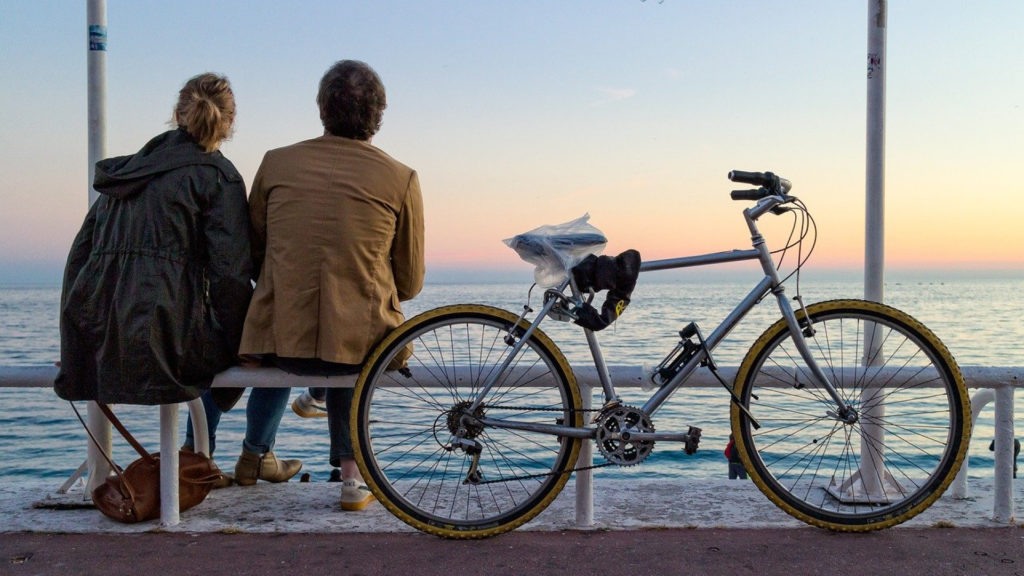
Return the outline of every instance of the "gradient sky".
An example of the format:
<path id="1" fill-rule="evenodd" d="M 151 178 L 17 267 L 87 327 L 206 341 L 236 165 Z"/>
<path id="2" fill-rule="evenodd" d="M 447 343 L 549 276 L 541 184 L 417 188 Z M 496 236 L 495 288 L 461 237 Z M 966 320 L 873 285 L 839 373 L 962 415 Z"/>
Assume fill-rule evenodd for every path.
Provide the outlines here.
<path id="1" fill-rule="evenodd" d="M 208 70 L 228 75 L 239 103 L 235 137 L 222 148 L 250 184 L 264 151 L 321 134 L 314 96 L 320 76 L 336 59 L 363 59 L 381 73 L 390 105 L 375 144 L 419 171 L 426 204 L 428 268 L 435 274 L 450 268 L 529 269 L 500 240 L 537 226 L 571 220 L 587 212 L 610 239 L 608 253 L 635 247 L 648 259 L 748 247 L 747 233 L 725 176 L 730 169 L 771 170 L 791 179 L 820 226 L 813 267 L 863 268 L 868 1 L 862 0 L 689 0 L 431 1 L 107 0 L 107 156 L 129 154 L 166 128 L 178 89 L 188 77 Z M 887 51 L 886 264 L 893 269 L 1005 270 L 1024 275 L 1024 184 L 1021 179 L 1024 135 L 1024 1 L 896 0 L 889 2 Z M 87 209 L 86 2 L 69 0 L 0 0 L 0 127 L 0 174 L 4 200 L 0 215 L 0 282 L 57 280 L 69 246 Z"/>

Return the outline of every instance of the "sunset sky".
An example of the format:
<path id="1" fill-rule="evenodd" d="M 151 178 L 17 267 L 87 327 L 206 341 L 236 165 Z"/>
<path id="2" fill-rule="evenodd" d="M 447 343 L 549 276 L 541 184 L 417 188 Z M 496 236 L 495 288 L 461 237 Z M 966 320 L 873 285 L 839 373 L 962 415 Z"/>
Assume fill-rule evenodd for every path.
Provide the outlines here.
<path id="1" fill-rule="evenodd" d="M 339 59 L 363 59 L 378 71 L 387 87 L 389 106 L 374 144 L 419 171 L 426 206 L 428 270 L 435 280 L 454 270 L 530 270 L 500 240 L 535 227 L 571 220 L 585 214 L 610 237 L 608 253 L 636 247 L 646 259 L 748 247 L 747 233 L 725 176 L 730 169 L 771 170 L 789 178 L 818 221 L 819 235 L 812 267 L 862 270 L 864 253 L 867 0 L 694 0 L 428 1 L 107 0 L 107 156 L 130 154 L 166 128 L 178 89 L 188 77 L 207 70 L 226 74 L 239 102 L 235 137 L 222 148 L 250 184 L 265 151 L 321 134 L 315 99 L 318 80 Z M 1024 272 L 1024 1 L 892 0 L 888 17 L 886 197 L 886 264 L 892 269 L 937 269 Z M 87 209 L 86 0 L 0 0 L 0 127 L 0 181 L 4 187 L 0 223 L 0 282 L 57 282 L 69 245 Z"/>

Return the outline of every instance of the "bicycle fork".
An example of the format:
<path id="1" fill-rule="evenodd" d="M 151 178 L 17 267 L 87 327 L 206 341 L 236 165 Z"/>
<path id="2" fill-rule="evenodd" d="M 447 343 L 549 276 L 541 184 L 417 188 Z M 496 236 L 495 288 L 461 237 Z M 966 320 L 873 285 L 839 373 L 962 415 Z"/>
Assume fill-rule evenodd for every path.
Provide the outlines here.
<path id="1" fill-rule="evenodd" d="M 801 357 L 817 382 L 829 395 L 836 404 L 836 410 L 826 412 L 827 415 L 845 424 L 851 425 L 856 423 L 860 417 L 857 411 L 844 401 L 831 381 L 820 367 L 814 358 L 806 339 L 814 334 L 813 324 L 800 299 L 803 321 L 798 320 L 793 308 L 785 297 L 781 285 L 775 294 L 781 311 L 787 323 L 792 340 Z"/>
<path id="2" fill-rule="evenodd" d="M 818 385 L 825 389 L 828 394 L 836 404 L 836 412 L 826 412 L 831 417 L 843 423 L 853 425 L 858 419 L 858 414 L 841 397 L 833 384 L 815 360 L 805 338 L 813 335 L 813 326 L 798 294 L 797 298 L 801 305 L 805 327 L 797 318 L 792 306 L 785 296 L 785 291 L 770 253 L 756 223 L 758 218 L 766 212 L 772 209 L 773 203 L 759 203 L 756 207 L 745 209 L 744 215 L 751 233 L 752 246 L 765 274 L 765 281 L 769 281 L 770 291 L 776 298 L 780 311 L 787 323 L 794 344 Z"/>

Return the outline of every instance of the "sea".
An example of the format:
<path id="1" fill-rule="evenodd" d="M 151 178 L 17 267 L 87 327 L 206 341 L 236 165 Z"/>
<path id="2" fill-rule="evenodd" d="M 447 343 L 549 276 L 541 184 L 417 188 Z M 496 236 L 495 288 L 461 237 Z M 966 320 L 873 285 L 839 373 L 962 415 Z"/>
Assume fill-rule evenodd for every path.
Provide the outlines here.
<path id="1" fill-rule="evenodd" d="M 940 337 L 961 365 L 1024 367 L 1024 273 L 996 275 L 888 274 L 884 287 L 884 301 L 914 316 Z M 732 278 L 666 277 L 654 273 L 642 276 L 626 312 L 615 324 L 598 334 L 608 365 L 655 367 L 672 349 L 684 324 L 695 321 L 707 335 L 751 288 L 755 281 Z M 69 403 L 60 399 L 49 388 L 31 389 L 0 388 L 0 481 L 53 480 L 55 490 L 84 462 L 88 440 Z M 607 467 L 596 470 L 596 475 L 651 478 L 684 476 L 696 480 L 723 477 L 728 473 L 723 451 L 729 436 L 729 399 L 722 389 L 686 388 L 677 392 L 654 416 L 653 423 L 671 419 L 673 428 L 685 423 L 704 429 L 700 450 L 691 456 L 672 444 L 657 445 L 647 462 L 628 468 Z M 58 309 L 61 287 L 54 285 L 0 285 L 0 367 L 51 365 L 59 359 Z M 418 297 L 402 305 L 407 317 L 447 304 L 484 303 L 519 313 L 525 304 L 539 309 L 541 293 L 527 281 L 511 283 L 429 282 Z M 312 481 L 326 481 L 330 474 L 326 418 L 302 419 L 287 409 L 278 434 L 275 452 L 281 457 L 302 459 Z M 770 298 L 757 307 L 714 354 L 721 366 L 737 366 L 750 345 L 780 314 Z M 799 288 L 805 303 L 837 298 L 860 298 L 864 295 L 863 280 L 852 278 L 814 278 L 804 273 Z M 240 451 L 245 425 L 245 397 L 220 422 L 215 460 L 230 471 Z M 993 408 L 990 403 L 981 413 L 970 448 L 970 476 L 992 476 L 994 466 L 989 448 L 993 433 Z M 159 448 L 159 412 L 155 407 L 120 406 L 116 409 L 134 435 L 154 452 Z M 552 322 L 543 326 L 574 366 L 590 366 L 589 352 L 581 331 L 569 324 Z M 136 457 L 134 451 L 114 433 L 114 459 L 125 465 Z M 647 394 L 637 387 L 620 390 L 625 403 L 641 406 Z M 793 281 L 787 283 L 787 296 L 797 294 Z M 182 439 L 186 411 L 181 410 Z M 293 398 L 302 390 L 292 389 Z"/>

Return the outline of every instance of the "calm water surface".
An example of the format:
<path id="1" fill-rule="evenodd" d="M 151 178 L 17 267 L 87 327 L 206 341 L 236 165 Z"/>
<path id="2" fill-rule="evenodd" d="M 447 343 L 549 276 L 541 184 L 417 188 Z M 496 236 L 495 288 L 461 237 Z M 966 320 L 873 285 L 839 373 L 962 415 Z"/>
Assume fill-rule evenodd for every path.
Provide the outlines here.
<path id="1" fill-rule="evenodd" d="M 958 279 L 938 281 L 889 281 L 885 288 L 885 302 L 909 313 L 932 329 L 947 345 L 961 365 L 1024 366 L 1024 279 Z M 707 334 L 749 290 L 749 282 L 644 282 L 642 277 L 628 311 L 616 324 L 599 334 L 607 362 L 612 365 L 656 366 L 678 341 L 677 331 L 694 320 Z M 0 469 L 2 479 L 53 478 L 56 487 L 83 462 L 87 440 L 68 404 L 46 389 L 0 389 L 0 460 L 9 464 Z M 726 475 L 726 464 L 722 452 L 728 437 L 728 398 L 723 390 L 681 390 L 653 419 L 659 430 L 694 425 L 705 429 L 700 451 L 691 457 L 669 444 L 659 445 L 646 463 L 629 469 L 604 468 L 596 472 L 603 475 L 684 476 L 700 479 Z M 57 309 L 61 289 L 53 286 L 0 286 L 0 366 L 51 365 L 59 356 Z M 407 317 L 444 304 L 471 302 L 491 304 L 516 312 L 522 309 L 529 286 L 520 284 L 427 285 L 420 297 L 404 305 Z M 288 410 L 281 426 L 275 451 L 282 456 L 301 458 L 314 480 L 326 480 L 329 473 L 326 419 L 301 419 Z M 720 365 L 737 365 L 752 341 L 779 316 L 773 302 L 765 302 L 735 330 L 715 355 Z M 217 461 L 230 470 L 239 452 L 245 424 L 244 398 L 236 409 L 224 417 L 219 431 Z M 155 451 L 159 446 L 158 411 L 151 407 L 117 407 L 134 435 Z M 992 405 L 983 411 L 971 450 L 971 475 L 991 475 L 992 463 L 988 446 L 992 433 Z M 587 365 L 590 357 L 581 333 L 569 325 L 551 323 L 543 326 L 574 365 Z M 809 282 L 805 279 L 801 287 L 805 302 L 863 296 L 861 282 Z M 134 452 L 115 436 L 115 459 L 126 463 L 135 458 Z M 624 401 L 639 406 L 646 397 L 641 390 L 623 390 Z M 530 303 L 538 309 L 539 291 Z"/>

